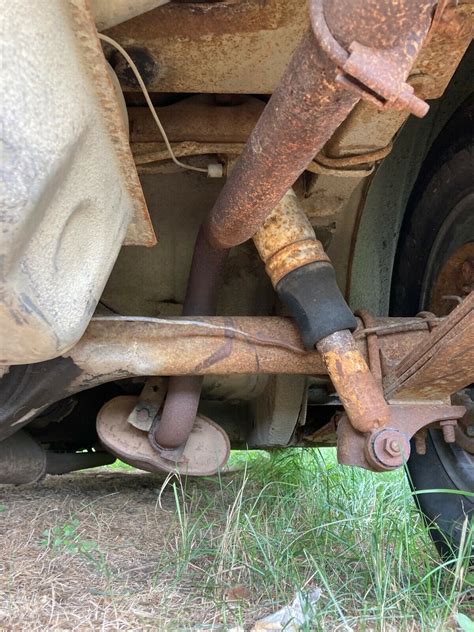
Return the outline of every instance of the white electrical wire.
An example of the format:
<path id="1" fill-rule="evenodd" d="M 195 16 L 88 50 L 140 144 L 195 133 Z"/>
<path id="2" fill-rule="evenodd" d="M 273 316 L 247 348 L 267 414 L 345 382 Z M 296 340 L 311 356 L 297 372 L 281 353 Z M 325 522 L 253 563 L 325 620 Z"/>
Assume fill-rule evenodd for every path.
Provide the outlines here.
<path id="1" fill-rule="evenodd" d="M 192 326 L 202 330 L 202 335 L 215 336 L 220 336 L 222 331 L 225 334 L 233 334 L 237 337 L 265 346 L 275 346 L 303 355 L 307 353 L 304 349 L 295 345 L 273 338 L 268 338 L 252 334 L 241 330 L 231 325 L 222 325 L 215 323 L 211 323 L 190 319 L 183 318 L 177 319 L 153 317 L 140 317 L 115 315 L 113 316 L 93 316 L 92 322 L 102 321 L 129 322 L 143 322 L 175 326 L 182 326 L 187 327 Z M 104 303 L 100 303 L 109 310 Z"/>
<path id="2" fill-rule="evenodd" d="M 182 168 L 193 171 L 208 174 L 208 169 L 201 168 L 192 166 L 188 164 L 181 162 L 175 155 L 172 148 L 166 133 L 153 105 L 147 89 L 140 73 L 137 67 L 130 56 L 120 44 L 108 36 L 98 32 L 98 37 L 112 46 L 124 57 L 134 74 L 145 97 L 147 104 L 159 130 L 172 160 L 176 165 Z"/>
<path id="3" fill-rule="evenodd" d="M 203 335 L 220 336 L 222 331 L 226 334 L 233 334 L 237 337 L 260 345 L 279 347 L 296 353 L 305 355 L 308 351 L 300 347 L 275 338 L 268 338 L 252 334 L 241 330 L 229 324 L 220 325 L 182 317 L 178 319 L 169 318 L 126 316 L 121 315 L 105 316 L 95 315 L 92 319 L 93 323 L 99 321 L 118 322 L 140 322 L 187 327 L 191 326 L 201 330 Z M 435 318 L 433 319 L 415 319 L 400 323 L 387 324 L 354 331 L 354 338 L 359 338 L 374 333 L 380 334 L 381 336 L 423 328 L 430 323 L 441 323 L 444 318 Z M 107 309 L 112 310 L 103 303 L 100 303 Z"/>

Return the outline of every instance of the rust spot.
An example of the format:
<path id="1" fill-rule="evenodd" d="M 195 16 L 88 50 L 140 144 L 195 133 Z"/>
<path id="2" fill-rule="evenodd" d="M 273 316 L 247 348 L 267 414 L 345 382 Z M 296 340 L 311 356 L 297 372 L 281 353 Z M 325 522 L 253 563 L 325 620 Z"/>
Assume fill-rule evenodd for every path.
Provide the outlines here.
<path id="1" fill-rule="evenodd" d="M 470 242 L 463 245 L 450 255 L 441 268 L 431 293 L 430 302 L 430 310 L 440 317 L 448 314 L 456 303 L 456 297 L 459 297 L 459 301 L 469 294 L 474 288 L 474 242 Z"/>
<path id="2" fill-rule="evenodd" d="M 294 192 L 290 189 L 269 215 L 263 225 L 254 236 L 254 242 L 266 266 L 266 270 L 275 288 L 282 278 L 292 271 L 310 263 L 324 261 L 329 263 L 329 258 L 325 252 L 321 243 L 317 239 L 313 228 L 304 212 L 301 208 Z"/>

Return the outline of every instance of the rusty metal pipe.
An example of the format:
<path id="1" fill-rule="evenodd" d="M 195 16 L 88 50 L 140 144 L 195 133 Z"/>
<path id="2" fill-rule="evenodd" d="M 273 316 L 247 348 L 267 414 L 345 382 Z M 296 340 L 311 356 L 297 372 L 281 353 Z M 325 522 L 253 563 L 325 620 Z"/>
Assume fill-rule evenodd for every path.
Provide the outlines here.
<path id="1" fill-rule="evenodd" d="M 231 174 L 201 230 L 196 245 L 196 252 L 214 247 L 215 253 L 203 260 L 195 256 L 187 293 L 194 296 L 200 291 L 213 296 L 226 254 L 226 250 L 245 241 L 253 236 L 282 197 L 328 140 L 363 95 L 343 88 L 349 85 L 338 83 L 338 62 L 329 57 L 317 43 L 313 32 L 310 28 L 295 52 L 283 77 L 259 120 Z M 190 431 L 197 412 L 201 385 L 197 379 L 194 384 L 194 396 L 186 383 L 186 408 L 179 403 L 180 390 L 179 379 L 172 383 L 171 397 L 166 399 L 161 420 L 153 430 L 150 439 L 153 445 L 168 448 L 177 447 L 176 443 L 167 444 L 176 424 Z M 351 21 L 352 35 L 357 40 L 359 29 L 375 32 L 380 22 L 387 18 L 384 14 L 385 0 L 371 0 L 369 12 L 360 16 L 360 20 L 353 20 L 344 0 L 332 0 L 336 5 L 346 7 L 339 15 L 340 21 Z M 404 20 L 403 6 L 413 9 L 416 0 L 404 0 L 401 12 L 389 15 L 381 32 L 406 34 L 411 44 L 406 73 L 413 62 L 413 49 L 412 22 Z M 205 310 L 197 313 L 214 314 L 214 305 L 210 302 L 204 305 Z M 422 34 L 429 27 L 429 19 L 421 13 L 423 20 Z M 390 45 L 391 39 L 384 43 L 383 38 L 377 44 L 382 47 Z M 186 300 L 189 315 L 192 301 Z M 338 31 L 338 26 L 333 24 L 334 32 Z"/>
<path id="2" fill-rule="evenodd" d="M 74 382 L 90 388 L 105 382 L 137 376 L 160 375 L 165 376 L 247 374 L 292 374 L 325 375 L 327 369 L 319 352 L 305 350 L 293 318 L 266 317 L 234 317 L 152 318 L 136 319 L 132 317 L 106 317 L 93 319 L 81 340 L 65 357 L 70 359 L 81 375 Z M 430 325 L 425 319 L 399 318 L 374 318 L 374 328 L 379 331 L 379 345 L 384 356 L 390 364 L 402 359 L 430 337 Z M 361 321 L 354 335 L 356 348 L 368 360 L 366 339 Z M 52 364 L 57 361 L 53 360 L 43 364 Z"/>
<path id="3" fill-rule="evenodd" d="M 230 248 L 252 238 L 269 214 L 347 116 L 359 100 L 357 96 L 346 91 L 336 83 L 337 67 L 318 48 L 313 32 L 309 30 L 296 50 L 284 75 L 261 116 L 228 180 L 204 224 L 204 230 L 210 243 L 217 248 Z"/>
<path id="4" fill-rule="evenodd" d="M 185 442 L 191 431 L 197 413 L 202 385 L 202 376 L 170 377 L 167 394 L 161 417 L 156 420 L 149 433 L 150 442 L 157 449 L 175 449 Z M 183 316 L 190 315 L 209 316 L 214 314 L 217 300 L 217 291 L 219 284 L 219 276 L 227 256 L 228 250 L 217 249 L 211 246 L 202 228 L 197 237 L 183 310 Z"/>
<path id="5" fill-rule="evenodd" d="M 332 382 L 343 404 L 348 417 L 353 427 L 360 432 L 366 432 L 386 425 L 390 418 L 389 410 L 381 394 L 380 384 L 376 381 L 350 332 L 346 330 L 337 332 L 322 339 L 316 346 L 321 355 Z"/>
<path id="6" fill-rule="evenodd" d="M 254 242 L 275 288 L 281 299 L 286 302 L 299 327 L 305 347 L 309 348 L 316 347 L 322 356 L 331 379 L 343 403 L 348 416 L 354 427 L 364 432 L 385 425 L 389 419 L 389 410 L 382 393 L 380 381 L 376 381 L 355 343 L 349 330 L 354 320 L 337 287 L 333 273 L 326 279 L 332 265 L 294 193 L 290 188 L 254 236 Z"/>
<path id="7" fill-rule="evenodd" d="M 263 224 L 253 237 L 254 243 L 265 266 L 266 271 L 275 289 L 277 289 L 278 284 L 286 275 L 303 266 L 316 262 L 322 262 L 329 263 L 330 261 L 321 243 L 316 237 L 315 232 L 292 189 L 290 189 L 268 216 Z"/>
<path id="8" fill-rule="evenodd" d="M 215 293 L 228 249 L 251 238 L 284 194 L 292 185 L 359 100 L 356 96 L 336 86 L 336 66 L 318 51 L 313 33 L 309 30 L 295 53 L 281 81 L 260 118 L 215 205 L 200 231 L 196 243 L 186 299 L 188 309 L 185 314 L 200 313 L 191 311 L 195 296 L 201 292 L 208 296 Z M 194 379 L 194 397 L 191 393 L 189 381 L 180 385 L 180 379 L 172 380 L 159 425 L 153 429 L 150 437 L 152 444 L 168 448 L 179 447 L 170 438 L 174 436 L 176 423 L 190 431 L 198 409 L 201 384 L 199 379 Z M 209 301 L 203 314 L 210 315 L 215 313 L 215 304 Z M 181 390 L 186 398 L 186 408 L 179 402 Z"/>

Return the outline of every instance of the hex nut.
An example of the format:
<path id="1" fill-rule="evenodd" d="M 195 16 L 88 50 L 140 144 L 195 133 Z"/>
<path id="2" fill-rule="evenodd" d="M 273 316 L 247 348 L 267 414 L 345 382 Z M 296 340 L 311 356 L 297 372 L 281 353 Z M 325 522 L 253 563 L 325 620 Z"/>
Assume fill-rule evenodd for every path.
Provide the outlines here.
<path id="1" fill-rule="evenodd" d="M 392 428 L 385 428 L 373 433 L 368 437 L 365 450 L 365 454 L 368 462 L 377 470 L 392 470 L 401 466 L 408 460 L 410 453 L 410 437 L 405 433 L 399 430 Z"/>
<path id="2" fill-rule="evenodd" d="M 387 438 L 383 440 L 382 446 L 386 453 L 392 456 L 399 456 L 401 451 L 400 447 L 400 443 L 395 439 L 391 438 Z"/>

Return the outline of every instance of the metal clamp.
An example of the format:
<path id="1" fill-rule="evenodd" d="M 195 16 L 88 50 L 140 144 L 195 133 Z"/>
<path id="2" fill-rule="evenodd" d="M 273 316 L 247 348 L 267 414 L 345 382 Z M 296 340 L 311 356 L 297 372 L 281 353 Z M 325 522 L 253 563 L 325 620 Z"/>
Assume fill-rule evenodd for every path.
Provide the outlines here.
<path id="1" fill-rule="evenodd" d="M 366 334 L 368 362 L 369 367 L 376 380 L 381 383 L 383 378 L 383 374 L 381 362 L 380 349 L 377 331 Z M 361 309 L 355 312 L 355 316 L 360 318 L 365 329 L 376 328 L 376 323 L 375 319 L 369 311 L 364 309 Z"/>
<path id="2" fill-rule="evenodd" d="M 397 49 L 381 50 L 365 46 L 355 41 L 350 44 L 348 52 L 336 40 L 329 29 L 325 19 L 322 0 L 310 0 L 310 13 L 312 28 L 319 45 L 328 56 L 340 68 L 337 81 L 366 100 L 372 103 L 380 110 L 392 109 L 401 110 L 407 110 L 416 116 L 421 118 L 427 114 L 429 107 L 427 103 L 415 95 L 413 87 L 406 82 L 404 76 L 404 70 L 399 58 L 403 59 L 405 54 Z M 398 51 L 403 54 L 397 56 Z"/>

